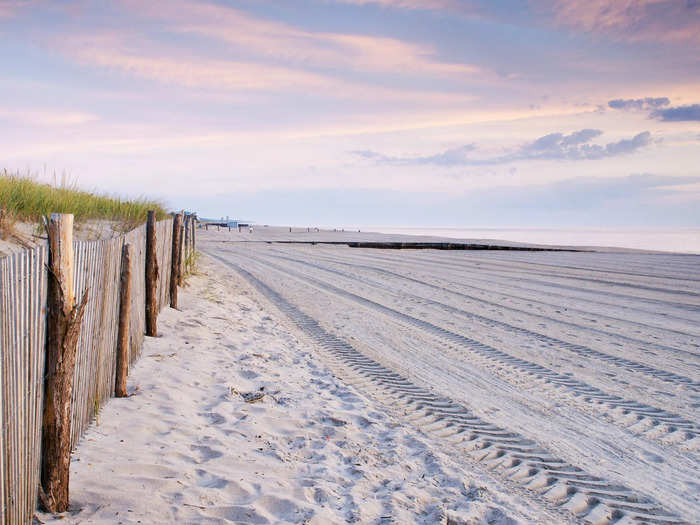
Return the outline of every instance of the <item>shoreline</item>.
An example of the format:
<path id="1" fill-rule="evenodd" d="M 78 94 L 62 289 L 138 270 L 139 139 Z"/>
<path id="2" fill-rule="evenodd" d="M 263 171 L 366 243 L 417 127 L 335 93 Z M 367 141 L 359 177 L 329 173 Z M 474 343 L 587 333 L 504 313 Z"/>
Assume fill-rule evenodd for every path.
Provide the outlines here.
<path id="1" fill-rule="evenodd" d="M 674 252 L 659 250 L 606 246 L 532 243 L 484 238 L 453 238 L 429 235 L 411 235 L 362 230 L 320 229 L 309 227 L 300 227 L 261 225 L 254 225 L 251 232 L 248 228 L 243 228 L 240 232 L 235 228 L 228 229 L 224 226 L 210 225 L 211 232 L 220 233 L 219 242 L 258 242 L 308 244 L 338 244 L 361 243 L 367 247 L 374 243 L 389 244 L 399 243 L 425 245 L 429 248 L 438 248 L 438 245 L 460 245 L 480 247 L 498 247 L 504 249 L 555 251 L 580 251 L 606 253 L 630 253 L 672 255 L 700 255 L 700 254 Z"/>

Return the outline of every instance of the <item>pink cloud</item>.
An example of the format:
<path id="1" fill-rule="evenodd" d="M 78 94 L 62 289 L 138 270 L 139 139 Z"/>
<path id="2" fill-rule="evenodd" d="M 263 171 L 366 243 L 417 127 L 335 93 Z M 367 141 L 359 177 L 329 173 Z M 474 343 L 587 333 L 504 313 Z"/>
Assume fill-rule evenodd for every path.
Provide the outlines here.
<path id="1" fill-rule="evenodd" d="M 138 42 L 132 38 L 125 44 L 120 37 L 99 35 L 101 36 L 68 38 L 62 44 L 67 53 L 80 63 L 118 70 L 150 79 L 192 87 L 202 87 L 239 90 L 250 90 L 290 88 L 330 88 L 330 81 L 324 76 L 288 68 L 244 62 L 212 59 L 191 56 L 181 53 L 173 53 L 166 49 L 162 54 L 154 47 L 149 47 L 149 42 Z"/>
<path id="2" fill-rule="evenodd" d="M 469 64 L 445 63 L 437 59 L 435 50 L 430 46 L 415 44 L 392 38 L 350 34 L 307 31 L 287 24 L 251 16 L 238 10 L 209 3 L 203 3 L 180 0 L 175 3 L 169 1 L 167 10 L 159 2 L 145 3 L 125 0 L 125 4 L 141 14 L 163 20 L 171 30 L 186 33 L 195 33 L 225 42 L 240 50 L 297 67 L 318 67 L 359 71 L 445 75 L 459 75 L 477 73 L 479 69 Z M 403 0 L 412 4 L 418 0 Z"/>
<path id="3" fill-rule="evenodd" d="M 576 0 L 554 0 L 553 8 L 556 20 L 560 24 L 587 32 L 607 35 L 617 39 L 632 41 L 700 41 L 700 3 L 675 0 L 590 0 L 583 2 Z"/>
<path id="4" fill-rule="evenodd" d="M 377 5 L 383 7 L 417 10 L 439 10 L 460 7 L 460 3 L 456 0 L 334 0 L 338 3 L 342 3 L 358 5 Z"/>
<path id="5" fill-rule="evenodd" d="M 56 127 L 75 126 L 98 120 L 97 115 L 74 111 L 47 110 L 35 109 L 26 109 L 4 108 L 0 107 L 0 119 L 6 119 L 18 123 L 44 127 Z"/>
<path id="6" fill-rule="evenodd" d="M 164 83 L 225 93 L 229 96 L 234 92 L 300 92 L 341 99 L 352 99 L 365 102 L 383 100 L 399 103 L 424 104 L 449 107 L 463 106 L 475 99 L 468 94 L 410 89 L 397 89 L 360 83 L 301 69 L 256 62 L 213 59 L 194 55 L 186 51 L 156 44 L 133 35 L 103 33 L 96 35 L 83 35 L 63 38 L 56 44 L 59 50 L 81 64 L 103 68 Z"/>
<path id="7" fill-rule="evenodd" d="M 28 0 L 0 0 L 0 18 L 9 18 L 15 16 L 20 10 L 29 6 L 33 3 Z"/>

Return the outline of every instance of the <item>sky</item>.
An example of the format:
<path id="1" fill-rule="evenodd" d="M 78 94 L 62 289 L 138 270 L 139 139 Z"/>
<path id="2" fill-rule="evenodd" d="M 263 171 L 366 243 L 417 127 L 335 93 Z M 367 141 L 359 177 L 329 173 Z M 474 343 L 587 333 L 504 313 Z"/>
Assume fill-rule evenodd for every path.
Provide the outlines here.
<path id="1" fill-rule="evenodd" d="M 162 199 L 170 208 L 196 210 L 203 216 L 230 216 L 268 224 L 478 227 L 699 227 L 700 215 L 700 0 L 256 0 L 88 1 L 0 0 L 0 169 L 29 173 L 47 182 L 65 176 L 82 187 L 126 197 L 148 196 Z"/>

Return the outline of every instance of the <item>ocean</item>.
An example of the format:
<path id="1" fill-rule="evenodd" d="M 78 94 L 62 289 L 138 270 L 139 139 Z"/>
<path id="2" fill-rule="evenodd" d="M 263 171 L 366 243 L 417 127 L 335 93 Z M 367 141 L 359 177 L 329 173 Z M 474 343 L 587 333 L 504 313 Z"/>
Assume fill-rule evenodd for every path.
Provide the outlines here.
<path id="1" fill-rule="evenodd" d="M 547 228 L 427 228 L 405 227 L 366 226 L 362 230 L 394 234 L 439 236 L 460 239 L 490 239 L 541 244 L 610 247 L 654 250 L 684 253 L 700 254 L 700 228 L 647 228 L 621 228 L 617 229 L 571 228 L 567 229 Z"/>

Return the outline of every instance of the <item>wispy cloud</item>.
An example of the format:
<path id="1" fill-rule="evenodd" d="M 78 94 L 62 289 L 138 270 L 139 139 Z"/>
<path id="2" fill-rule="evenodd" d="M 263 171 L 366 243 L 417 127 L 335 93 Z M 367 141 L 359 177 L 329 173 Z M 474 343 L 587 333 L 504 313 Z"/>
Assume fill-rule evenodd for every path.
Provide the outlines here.
<path id="1" fill-rule="evenodd" d="M 632 153 L 651 144 L 652 140 L 650 132 L 646 131 L 629 138 L 601 145 L 590 142 L 601 135 L 602 131 L 594 129 L 583 129 L 567 135 L 559 132 L 551 133 L 525 144 L 508 154 L 488 157 L 479 157 L 472 154 L 478 152 L 476 144 L 470 144 L 430 156 L 402 157 L 394 157 L 368 150 L 352 151 L 356 156 L 382 164 L 414 165 L 464 166 L 468 165 L 477 166 L 504 164 L 519 161 L 542 160 L 598 160 Z"/>
<path id="2" fill-rule="evenodd" d="M 311 31 L 287 24 L 254 16 L 239 10 L 212 3 L 179 0 L 167 3 L 167 8 L 160 2 L 147 3 L 124 0 L 131 9 L 141 14 L 164 21 L 168 30 L 186 34 L 194 34 L 224 42 L 232 46 L 235 51 L 278 62 L 288 67 L 303 68 L 324 68 L 325 70 L 404 74 L 459 75 L 478 73 L 480 69 L 470 64 L 442 62 L 438 57 L 436 50 L 430 46 L 406 42 L 398 39 L 354 34 Z"/>
<path id="3" fill-rule="evenodd" d="M 378 5 L 376 6 L 413 10 L 435 10 L 453 8 L 469 2 L 456 0 L 333 0 L 337 3 L 341 3 L 357 5 Z"/>
<path id="4" fill-rule="evenodd" d="M 670 104 L 670 100 L 666 97 L 658 97 L 656 98 L 650 97 L 645 98 L 631 99 L 616 99 L 608 101 L 608 106 L 613 109 L 621 109 L 626 110 L 630 109 L 639 110 L 647 110 L 659 108 Z"/>
<path id="5" fill-rule="evenodd" d="M 692 104 L 694 105 L 689 105 L 673 107 L 662 109 L 657 109 L 651 113 L 652 118 L 655 118 L 659 120 L 669 122 L 692 121 L 700 121 L 700 104 Z"/>
<path id="6" fill-rule="evenodd" d="M 14 16 L 18 11 L 24 7 L 31 5 L 31 2 L 28 0 L 0 0 L 0 18 L 8 18 Z"/>
<path id="7" fill-rule="evenodd" d="M 636 99 L 621 99 L 609 100 L 608 105 L 611 109 L 633 110 L 645 110 L 650 111 L 649 116 L 657 120 L 669 122 L 694 121 L 700 121 L 700 104 L 687 105 L 672 107 L 665 107 L 670 105 L 670 100 L 666 97 L 655 98 L 647 97 Z"/>
<path id="8" fill-rule="evenodd" d="M 553 7 L 557 23 L 587 32 L 604 35 L 615 40 L 637 41 L 696 42 L 700 41 L 700 2 L 695 0 L 602 0 L 554 0 Z"/>
<path id="9" fill-rule="evenodd" d="M 35 126 L 56 127 L 72 126 L 79 125 L 98 120 L 97 116 L 89 113 L 70 111 L 29 109 L 0 108 L 0 120 L 7 120 L 14 123 L 26 124 Z"/>
<path id="10" fill-rule="evenodd" d="M 229 98 L 234 91 L 254 96 L 272 93 L 286 94 L 297 93 L 332 99 L 356 100 L 367 104 L 385 101 L 397 104 L 420 104 L 425 107 L 457 109 L 475 100 L 473 96 L 467 93 L 417 89 L 410 85 L 400 89 L 359 80 L 347 79 L 315 71 L 263 62 L 214 59 L 192 54 L 185 50 L 175 49 L 142 39 L 135 35 L 116 33 L 78 35 L 64 38 L 57 45 L 64 53 L 80 64 L 97 67 L 162 83 L 228 94 Z"/>
<path id="11" fill-rule="evenodd" d="M 123 71 L 138 76 L 169 83 L 174 83 L 190 87 L 217 87 L 221 89 L 241 89 L 246 90 L 300 88 L 329 88 L 333 83 L 325 76 L 284 67 L 246 62 L 202 58 L 185 53 L 177 54 L 159 50 L 148 42 L 114 36 L 86 36 L 66 38 L 62 44 L 63 48 L 80 63 Z"/>
<path id="12" fill-rule="evenodd" d="M 470 164 L 478 161 L 469 159 L 469 154 L 476 150 L 476 144 L 470 144 L 451 149 L 441 153 L 429 156 L 401 158 L 402 157 L 392 157 L 368 150 L 363 150 L 353 151 L 352 153 L 365 159 L 375 161 L 379 163 L 414 165 L 427 165 L 452 166 Z"/>

